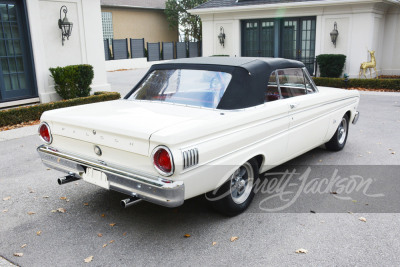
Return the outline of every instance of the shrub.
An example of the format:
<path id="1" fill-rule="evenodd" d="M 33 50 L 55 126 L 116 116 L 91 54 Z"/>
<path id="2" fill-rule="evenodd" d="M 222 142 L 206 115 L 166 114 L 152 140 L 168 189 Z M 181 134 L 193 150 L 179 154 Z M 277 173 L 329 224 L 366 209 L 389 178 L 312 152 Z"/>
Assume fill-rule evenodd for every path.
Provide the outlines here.
<path id="1" fill-rule="evenodd" d="M 90 85 L 92 82 L 94 76 L 93 67 L 90 65 L 84 64 L 79 65 L 73 65 L 62 67 L 50 68 L 51 76 L 54 79 L 56 92 L 64 99 L 70 99 L 80 97 L 85 97 L 90 95 Z"/>
<path id="2" fill-rule="evenodd" d="M 329 77 L 336 78 L 340 77 L 343 71 L 344 65 L 346 58 L 346 56 L 341 54 L 321 54 L 316 57 L 317 62 L 319 66 L 320 72 L 320 76 L 323 77 Z"/>
<path id="3" fill-rule="evenodd" d="M 115 92 L 97 92 L 93 95 L 88 97 L 77 98 L 73 99 L 41 104 L 31 106 L 14 108 L 0 111 L 0 127 L 9 125 L 13 125 L 21 123 L 40 119 L 43 112 L 49 110 L 67 107 L 98 102 L 113 100 L 118 99 L 121 97 L 119 93 Z"/>
<path id="4" fill-rule="evenodd" d="M 347 87 L 352 88 L 356 88 L 377 89 L 387 89 L 400 91 L 400 79 L 349 79 L 348 85 Z M 317 86 L 321 86 L 341 88 L 345 88 L 344 79 L 340 78 L 332 78 L 314 77 L 313 80 Z"/>

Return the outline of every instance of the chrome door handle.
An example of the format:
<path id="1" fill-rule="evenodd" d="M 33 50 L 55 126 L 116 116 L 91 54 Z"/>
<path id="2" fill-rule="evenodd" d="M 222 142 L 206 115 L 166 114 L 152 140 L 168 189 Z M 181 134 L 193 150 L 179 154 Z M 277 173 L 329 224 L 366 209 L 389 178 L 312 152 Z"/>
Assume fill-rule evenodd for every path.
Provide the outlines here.
<path id="1" fill-rule="evenodd" d="M 291 110 L 292 109 L 296 108 L 299 104 L 300 103 L 293 103 L 291 104 L 290 105 Z"/>

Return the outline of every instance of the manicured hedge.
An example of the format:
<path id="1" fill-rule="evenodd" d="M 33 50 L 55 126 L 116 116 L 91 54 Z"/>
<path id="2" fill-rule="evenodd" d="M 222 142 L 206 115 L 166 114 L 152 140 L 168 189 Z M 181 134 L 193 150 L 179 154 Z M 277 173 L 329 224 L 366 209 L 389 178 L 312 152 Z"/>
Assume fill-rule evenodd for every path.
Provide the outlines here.
<path id="1" fill-rule="evenodd" d="M 48 110 L 56 109 L 66 107 L 99 102 L 113 100 L 118 99 L 121 97 L 119 93 L 115 92 L 97 92 L 93 95 L 88 97 L 77 98 L 55 102 L 40 104 L 31 106 L 14 108 L 0 111 L 0 127 L 17 124 L 21 123 L 40 119 L 42 113 Z"/>
<path id="2" fill-rule="evenodd" d="M 317 62 L 320 70 L 320 76 L 322 77 L 326 77 L 339 78 L 342 73 L 345 61 L 346 61 L 346 56 L 341 54 L 321 54 L 316 57 Z"/>
<path id="3" fill-rule="evenodd" d="M 377 89 L 385 89 L 396 90 L 400 91 L 400 79 L 349 79 L 347 88 L 354 88 Z M 314 81 L 317 86 L 322 86 L 342 88 L 346 88 L 343 78 L 333 78 L 313 77 Z"/>
<path id="4" fill-rule="evenodd" d="M 90 95 L 91 90 L 90 85 L 92 82 L 94 75 L 93 66 L 86 64 L 82 64 L 78 65 L 73 65 L 62 67 L 50 68 L 51 76 L 54 79 L 56 92 L 64 99 L 70 99 L 80 97 L 86 97 Z"/>

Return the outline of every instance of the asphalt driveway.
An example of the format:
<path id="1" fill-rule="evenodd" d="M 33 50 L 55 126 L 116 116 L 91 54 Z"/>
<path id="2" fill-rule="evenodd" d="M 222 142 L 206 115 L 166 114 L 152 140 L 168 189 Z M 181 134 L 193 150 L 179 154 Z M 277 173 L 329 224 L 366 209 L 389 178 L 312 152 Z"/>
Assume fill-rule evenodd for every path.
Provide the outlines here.
<path id="1" fill-rule="evenodd" d="M 202 196 L 187 201 L 180 208 L 170 209 L 144 202 L 127 209 L 120 208 L 119 203 L 125 196 L 80 181 L 59 186 L 55 180 L 63 174 L 48 169 L 42 165 L 35 149 L 41 143 L 34 132 L 34 127 L 0 134 L 0 256 L 20 266 L 130 266 L 135 265 L 157 266 L 251 265 L 262 266 L 327 266 L 344 265 L 377 266 L 400 265 L 400 216 L 399 212 L 400 194 L 400 172 L 400 93 L 362 93 L 360 108 L 361 117 L 356 126 L 352 125 L 346 147 L 343 151 L 334 153 L 317 148 L 274 170 L 276 174 L 283 170 L 295 168 L 302 173 L 309 167 L 318 175 L 330 176 L 338 168 L 346 175 L 356 175 L 372 181 L 367 191 L 345 192 L 333 187 L 326 192 L 306 191 L 299 182 L 282 189 L 287 195 L 278 195 L 269 202 L 268 210 L 264 209 L 265 200 L 271 193 L 258 193 L 249 211 L 233 218 L 224 217 L 210 209 Z M 120 82 L 119 87 L 125 90 L 136 81 L 123 82 L 122 76 L 132 77 L 136 71 L 108 73 Z M 304 255 L 295 252 L 299 249 L 308 250 Z M 278 209 L 293 200 L 287 208 Z M 0 259 L 0 266 L 8 264 Z M 300 197 L 293 196 L 299 190 Z"/>

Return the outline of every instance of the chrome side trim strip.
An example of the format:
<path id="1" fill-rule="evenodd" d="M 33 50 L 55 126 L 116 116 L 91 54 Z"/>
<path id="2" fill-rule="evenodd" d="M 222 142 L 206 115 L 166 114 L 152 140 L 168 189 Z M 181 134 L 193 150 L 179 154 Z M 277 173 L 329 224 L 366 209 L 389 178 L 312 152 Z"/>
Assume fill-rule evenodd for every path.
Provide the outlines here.
<path id="1" fill-rule="evenodd" d="M 298 111 L 296 112 L 292 112 L 288 111 L 283 115 L 276 117 L 272 119 L 268 119 L 262 122 L 246 127 L 237 130 L 232 132 L 220 134 L 220 135 L 208 138 L 197 143 L 190 145 L 191 146 L 182 147 L 181 150 L 186 150 L 191 147 L 196 146 L 198 146 L 202 144 L 216 139 L 223 138 L 229 135 L 241 132 L 242 131 L 248 130 L 252 128 L 260 126 L 274 121 L 286 118 L 288 118 L 292 115 L 300 113 L 311 109 L 316 108 L 330 104 L 331 104 L 354 98 L 359 98 L 356 96 L 352 97 L 348 97 L 333 101 L 327 102 L 314 106 L 311 107 L 307 109 Z M 286 98 L 288 99 L 277 100 L 280 101 L 285 101 L 294 98 Z M 349 105 L 353 104 L 357 101 L 354 101 L 354 102 L 346 104 L 346 106 Z M 315 94 L 310 94 L 313 95 Z"/>

